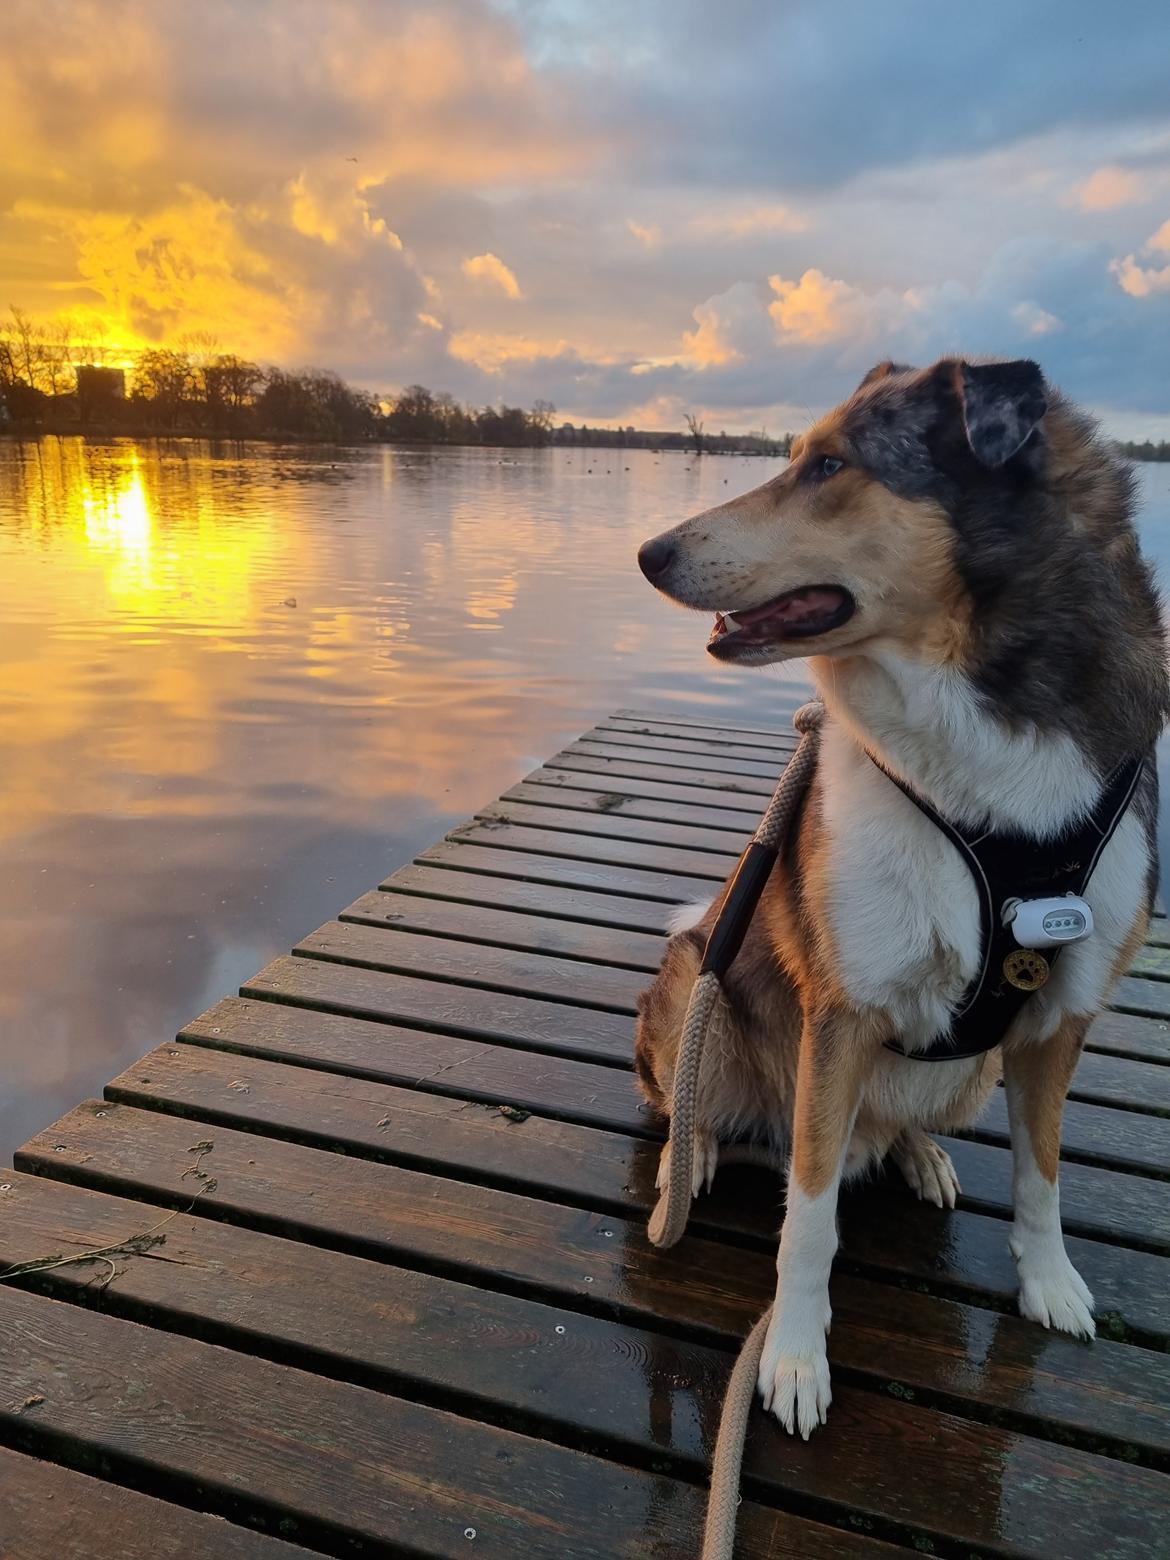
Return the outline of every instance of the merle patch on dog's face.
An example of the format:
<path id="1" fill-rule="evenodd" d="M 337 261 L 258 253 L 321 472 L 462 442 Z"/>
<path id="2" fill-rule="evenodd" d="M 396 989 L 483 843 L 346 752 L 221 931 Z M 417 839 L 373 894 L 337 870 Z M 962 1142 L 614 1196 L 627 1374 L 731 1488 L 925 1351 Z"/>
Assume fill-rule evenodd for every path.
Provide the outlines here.
<path id="1" fill-rule="evenodd" d="M 863 469 L 901 497 L 944 496 L 950 479 L 970 477 L 971 462 L 989 472 L 1000 469 L 1026 449 L 1031 456 L 1039 438 L 1038 427 L 1047 410 L 1048 398 L 1040 368 L 1029 360 L 983 365 L 949 359 L 921 371 L 888 361 L 870 370 L 841 412 L 841 428 Z"/>

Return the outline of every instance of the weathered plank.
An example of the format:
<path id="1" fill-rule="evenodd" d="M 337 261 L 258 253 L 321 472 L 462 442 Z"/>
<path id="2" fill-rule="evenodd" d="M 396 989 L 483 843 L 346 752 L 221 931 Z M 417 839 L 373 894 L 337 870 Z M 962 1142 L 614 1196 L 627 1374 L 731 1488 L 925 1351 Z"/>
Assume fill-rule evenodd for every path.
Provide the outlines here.
<path id="1" fill-rule="evenodd" d="M 1120 1105 L 1151 1113 L 1170 1111 L 1170 1068 L 1155 1063 L 1118 1058 L 1087 1050 L 1080 1059 L 1071 1088 L 1072 1097 Z M 1089 1043 L 1096 1044 L 1099 1031 L 1108 1029 L 1113 1015 L 1104 1015 L 1090 1028 Z"/>
<path id="2" fill-rule="evenodd" d="M 779 724 L 774 731 L 744 729 L 715 722 L 705 725 L 694 722 L 681 723 L 658 716 L 640 717 L 619 712 L 597 723 L 596 729 L 600 731 L 649 735 L 668 741 L 691 737 L 699 738 L 707 742 L 774 751 L 794 748 L 798 738 L 789 718 L 787 724 Z"/>
<path id="3" fill-rule="evenodd" d="M 167 1226 L 166 1264 L 130 1260 L 100 1304 L 162 1307 L 250 1333 L 247 1345 L 269 1353 L 287 1343 L 343 1355 L 350 1375 L 367 1382 L 377 1374 L 433 1381 L 438 1370 L 445 1390 L 526 1409 L 624 1441 L 637 1434 L 644 1407 L 644 1357 L 652 1342 L 643 1335 L 564 1311 L 539 1318 L 530 1300 L 462 1287 L 479 1273 L 455 1273 L 460 1284 L 336 1255 L 329 1257 L 329 1330 L 321 1335 L 313 1275 L 322 1260 L 306 1247 L 183 1215 Z M 841 1274 L 832 1286 L 835 1315 L 831 1352 L 840 1366 L 880 1388 L 897 1381 L 951 1407 L 1005 1415 L 1045 1436 L 1052 1429 L 1139 1446 L 1159 1458 L 1170 1446 L 1170 1431 L 1159 1406 L 1170 1382 L 1170 1360 L 1149 1359 L 1105 1342 L 1091 1360 L 1077 1343 L 1010 1318 Z M 17 1175 L 0 1238 L 0 1260 L 13 1265 L 42 1253 L 117 1242 L 156 1223 L 157 1210 L 70 1187 Z M 588 1382 L 574 1380 L 575 1346 L 567 1342 L 549 1393 L 548 1370 L 532 1375 L 532 1339 L 596 1337 L 598 1357 L 627 1357 L 643 1397 L 629 1404 L 619 1370 L 587 1371 L 609 1409 L 603 1410 Z M 719 1416 L 716 1383 L 683 1337 L 660 1346 L 672 1352 L 671 1377 L 699 1393 L 699 1412 L 681 1415 L 703 1427 L 699 1438 L 675 1440 L 671 1448 L 688 1458 L 710 1454 L 710 1433 Z M 633 1320 L 652 1316 L 622 1282 L 621 1267 L 590 1268 L 590 1290 L 558 1284 L 556 1264 L 549 1298 L 617 1310 Z M 427 1361 L 427 1306 L 440 1310 L 443 1329 L 462 1313 L 473 1336 L 496 1338 L 487 1361 L 470 1358 L 452 1337 Z M 772 1271 L 763 1260 L 730 1257 L 757 1310 L 770 1298 Z M 29 1278 L 26 1283 L 87 1298 L 93 1272 L 83 1265 Z M 737 1343 L 747 1322 L 738 1310 L 707 1311 L 708 1333 L 724 1345 Z M 498 1357 L 511 1337 L 524 1344 L 524 1360 Z M 684 1324 L 689 1313 L 682 1295 L 670 1315 Z M 267 1145 L 254 1145 L 252 1169 L 271 1152 Z M 330 1180 L 335 1173 L 323 1157 L 317 1176 Z M 217 1135 L 207 1165 L 221 1153 Z M 402 1390 L 401 1380 L 386 1379 L 389 1390 Z M 767 1459 L 785 1471 L 783 1454 Z M 395 1328 L 411 1331 L 399 1346 Z"/>
<path id="4" fill-rule="evenodd" d="M 142 1560 L 309 1560 L 309 1550 L 228 1523 L 219 1517 L 188 1509 L 0 1446 L 0 1553 L 8 1560 Z M 24 1413 L 34 1414 L 41 1405 L 33 1403 Z"/>
<path id="5" fill-rule="evenodd" d="M 648 1335 L 615 1323 L 419 1273 L 333 1253 L 327 1257 L 299 1243 L 186 1217 L 167 1227 L 166 1262 L 128 1259 L 115 1282 L 103 1292 L 102 1309 L 272 1358 L 406 1396 L 438 1393 L 469 1415 L 502 1409 L 532 1429 L 632 1450 L 646 1459 L 698 1468 L 708 1459 L 728 1357 L 712 1348 Z M 151 1220 L 157 1209 L 33 1177 L 16 1177 L 9 1215 L 0 1231 L 0 1261 L 17 1263 L 46 1249 L 97 1239 L 111 1243 Z M 92 1272 L 83 1264 L 24 1280 L 25 1286 L 87 1304 L 93 1299 Z M 752 1453 L 760 1484 L 782 1501 L 784 1459 L 776 1454 L 775 1433 L 765 1421 Z M 657 1393 L 646 1389 L 649 1360 L 677 1407 L 666 1426 L 656 1420 Z M 817 1525 L 780 1517 L 780 1532 L 821 1547 L 830 1541 Z M 322 1329 L 318 1296 L 326 1260 L 330 1325 Z M 858 1556 L 892 1552 L 860 1545 Z"/>
<path id="6" fill-rule="evenodd" d="M 323 1186 L 319 1150 L 142 1111 L 116 1103 L 89 1102 L 21 1149 L 18 1165 L 120 1193 L 183 1206 L 190 1185 L 179 1178 L 192 1142 L 213 1138 L 218 1190 L 200 1197 L 200 1209 L 363 1254 L 385 1254 L 439 1271 L 473 1265 L 486 1283 L 541 1293 L 564 1281 L 573 1295 L 588 1295 L 584 1279 L 618 1271 L 644 1315 L 679 1319 L 692 1328 L 727 1327 L 753 1290 L 745 1274 L 753 1263 L 771 1264 L 764 1250 L 737 1250 L 722 1238 L 728 1229 L 754 1235 L 761 1248 L 779 1219 L 777 1185 L 754 1178 L 750 1196 L 733 1170 L 721 1176 L 714 1196 L 697 1201 L 690 1226 L 697 1232 L 668 1254 L 652 1252 L 644 1235 L 644 1213 L 653 1203 L 657 1144 L 629 1142 L 625 1172 L 612 1160 L 590 1169 L 593 1177 L 612 1174 L 611 1207 L 626 1202 L 629 1218 L 548 1201 L 567 1196 L 574 1167 L 564 1157 L 550 1156 L 536 1197 L 450 1179 L 454 1166 L 432 1176 L 348 1156 L 344 1176 L 329 1176 Z M 841 1203 L 846 1257 L 874 1275 L 929 1283 L 1013 1304 L 1016 1284 L 1004 1220 L 964 1211 L 947 1216 L 915 1202 L 899 1185 L 852 1190 Z M 1170 1286 L 1167 1259 L 1070 1236 L 1069 1252 L 1096 1296 L 1100 1311 L 1159 1340 L 1170 1335 Z M 606 1268 L 606 1247 L 618 1268 Z"/>
<path id="7" fill-rule="evenodd" d="M 665 946 L 662 936 L 560 919 L 555 896 L 565 891 L 548 890 L 547 914 L 517 913 L 480 905 L 381 891 L 367 893 L 339 912 L 339 920 L 446 939 L 540 953 L 640 971 L 643 985 L 657 969 Z"/>
<path id="8" fill-rule="evenodd" d="M 479 873 L 542 884 L 572 887 L 610 895 L 615 899 L 614 915 L 632 913 L 620 901 L 622 896 L 654 900 L 670 905 L 711 897 L 713 890 L 711 877 L 687 876 L 681 868 L 673 872 L 646 870 L 636 866 L 599 862 L 596 857 L 564 856 L 500 849 L 485 831 L 484 843 L 473 843 L 464 838 L 442 842 L 422 852 L 416 862 L 420 865 L 437 868 L 453 868 L 462 873 Z"/>
<path id="9" fill-rule="evenodd" d="M 761 812 L 775 788 L 774 782 L 736 775 L 706 777 L 700 772 L 638 762 L 622 763 L 604 755 L 605 749 L 596 748 L 588 752 L 563 751 L 546 760 L 543 772 L 590 775 L 595 783 L 618 789 L 635 779 L 656 787 L 666 787 L 695 805 L 707 804 L 719 808 L 733 807 L 737 809 L 757 808 Z"/>
<path id="10" fill-rule="evenodd" d="M 554 829 L 570 833 L 664 845 L 672 850 L 707 851 L 725 858 L 730 854 L 738 855 L 750 838 L 751 830 L 738 833 L 684 824 L 681 820 L 665 822 L 626 816 L 618 808 L 605 808 L 595 811 L 542 804 L 503 798 L 480 809 L 477 818 L 539 829 Z"/>
<path id="11" fill-rule="evenodd" d="M 712 768 L 724 770 L 734 768 L 742 763 L 771 765 L 774 772 L 785 763 L 795 749 L 796 738 L 771 744 L 767 747 L 743 746 L 720 739 L 711 739 L 697 732 L 665 736 L 631 725 L 624 731 L 605 730 L 604 724 L 585 732 L 579 740 L 587 743 L 657 754 L 671 762 L 679 755 L 702 757 Z"/>
<path id="12" fill-rule="evenodd" d="M 40 1392 L 45 1400 L 20 1428 L 28 1439 L 64 1441 L 116 1466 L 141 1469 L 180 1498 L 196 1496 L 221 1510 L 288 1524 L 313 1547 L 376 1544 L 388 1555 L 467 1556 L 473 1531 L 476 1556 L 514 1557 L 517 1549 L 548 1560 L 596 1560 L 596 1555 L 666 1557 L 685 1553 L 701 1521 L 702 1493 L 690 1484 L 614 1466 L 594 1457 L 417 1404 L 38 1296 L 0 1290 L 8 1382 L 17 1398 Z M 765 1555 L 778 1518 L 768 1513 L 758 1526 L 747 1512 L 742 1535 L 748 1554 Z M 818 1543 L 803 1523 L 792 1541 Z"/>
<path id="13" fill-rule="evenodd" d="M 1125 976 L 1118 982 L 1111 1004 L 1120 1010 L 1143 1016 L 1164 1019 L 1170 1017 L 1170 985 L 1166 981 L 1130 976 Z"/>
<path id="14" fill-rule="evenodd" d="M 697 783 L 705 783 L 708 775 L 717 780 L 733 779 L 740 787 L 747 779 L 754 779 L 773 789 L 778 778 L 778 766 L 765 756 L 740 758 L 720 764 L 711 755 L 674 749 L 664 750 L 651 743 L 640 746 L 632 740 L 628 743 L 611 743 L 578 739 L 563 751 L 610 761 L 616 764 L 646 765 L 655 770 L 666 767 L 703 777 Z"/>
<path id="15" fill-rule="evenodd" d="M 1065 1105 L 1062 1130 L 1062 1156 L 1170 1179 L 1170 1120 L 1070 1099 Z M 1009 1143 L 1009 1127 L 1003 1090 L 996 1090 L 986 1111 L 967 1135 L 1005 1145 Z"/>
<path id="16" fill-rule="evenodd" d="M 795 689 L 773 690 L 768 699 L 770 722 L 728 720 L 724 712 L 712 711 L 707 715 L 700 711 L 667 709 L 644 711 L 622 708 L 614 712 L 613 719 L 643 723 L 657 723 L 672 727 L 697 728 L 706 732 L 729 730 L 738 741 L 750 737 L 760 737 L 769 742 L 792 732 L 791 719 L 796 710 L 812 697 L 811 686 L 808 690 Z"/>
<path id="17" fill-rule="evenodd" d="M 256 1061 L 247 1065 L 234 1056 L 164 1046 L 114 1080 L 107 1088 L 109 1098 L 144 1105 L 170 1102 L 192 1114 L 242 1128 L 253 1122 L 288 1137 L 418 1166 L 430 1159 L 442 1172 L 627 1215 L 653 1206 L 654 1194 L 648 1173 L 654 1166 L 644 1143 L 612 1131 L 533 1116 L 523 1130 L 482 1101 L 469 1106 L 399 1088 Z M 1170 1253 L 1170 1205 L 1163 1182 L 1072 1162 L 1061 1167 L 1061 1203 L 1065 1229 L 1091 1238 L 1124 1241 L 1148 1251 Z M 988 1143 L 941 1138 L 955 1164 L 963 1189 L 960 1207 L 1009 1217 L 1012 1209 L 1010 1152 Z M 776 1216 L 766 1200 L 734 1216 L 732 1228 L 771 1241 Z M 695 1209 L 696 1228 L 712 1228 L 712 1214 L 724 1205 L 716 1198 Z M 903 1210 L 897 1200 L 887 1203 L 887 1217 L 898 1217 Z"/>
<path id="18" fill-rule="evenodd" d="M 326 1359 L 389 1392 L 422 1388 L 451 1394 L 461 1408 L 495 1404 L 539 1422 L 529 1429 L 557 1428 L 700 1466 L 708 1456 L 728 1359 L 712 1350 L 638 1333 L 612 1323 L 430 1277 L 335 1257 L 329 1272 L 330 1326 L 321 1334 L 313 1256 L 293 1243 L 228 1229 L 216 1240 L 194 1219 L 173 1236 L 168 1264 L 130 1259 L 109 1303 L 145 1308 L 152 1320 L 177 1321 L 204 1334 L 209 1321 L 231 1341 L 269 1341 L 296 1349 L 298 1366 Z M 1096 1480 L 1101 1493 L 1127 1505 L 1125 1554 L 1141 1533 L 1152 1533 L 1157 1505 L 1170 1487 L 1162 1477 L 876 1395 L 838 1386 L 839 1414 L 814 1447 L 793 1451 L 772 1421 L 758 1415 L 747 1453 L 747 1477 L 777 1500 L 793 1492 L 970 1543 L 1000 1540 L 998 1525 L 987 1522 L 996 1505 L 953 1511 L 949 1482 L 973 1476 L 995 1458 L 1015 1462 L 1008 1482 L 1036 1531 L 1068 1520 L 1075 1493 L 1066 1491 L 1068 1475 Z M 29 1248 L 28 1238 L 75 1240 L 85 1212 L 112 1238 L 126 1228 L 135 1204 L 44 1211 L 44 1189 L 29 1185 L 35 1216 L 0 1236 L 5 1260 Z M 920 1445 L 892 1503 L 883 1491 L 890 1447 Z M 885 1342 L 883 1309 L 903 1299 L 878 1293 L 857 1351 Z M 936 1323 L 929 1341 L 953 1355 L 956 1325 L 940 1302 L 924 1302 Z M 794 1535 L 827 1545 L 832 1535 L 796 1521 Z M 84 1298 L 83 1279 L 62 1270 L 55 1284 Z M 384 1400 L 388 1419 L 412 1413 L 398 1397 Z M 1143 1398 L 1138 1405 L 1138 1425 L 1158 1430 Z M 668 1423 L 656 1423 L 656 1407 L 664 1392 L 671 1407 Z M 1061 1390 L 1082 1400 L 1086 1412 L 1089 1396 L 1071 1380 Z M 651 1358 L 657 1387 L 647 1392 L 646 1369 Z M 249 1378 L 256 1364 L 245 1360 L 234 1367 Z M 959 1441 L 965 1467 L 954 1469 Z"/>
<path id="19" fill-rule="evenodd" d="M 430 1031 L 414 1030 L 310 1009 L 228 997 L 180 1031 L 181 1042 L 414 1088 L 463 1099 L 531 1108 L 557 1118 L 638 1134 L 660 1136 L 654 1115 L 637 1095 L 629 1073 L 621 1069 L 488 1044 Z"/>
<path id="20" fill-rule="evenodd" d="M 611 893 L 599 893 L 571 885 L 491 875 L 483 871 L 460 871 L 454 863 L 454 853 L 448 853 L 449 865 L 435 866 L 420 862 L 401 868 L 382 883 L 381 890 L 480 907 L 497 907 L 511 914 L 554 917 L 591 926 L 664 936 L 676 902 Z M 554 866 L 561 869 L 564 863 L 554 862 Z"/>
<path id="21" fill-rule="evenodd" d="M 406 975 L 416 974 L 472 987 L 541 997 L 633 1015 L 637 996 L 647 985 L 646 974 L 606 964 L 564 959 L 550 951 L 528 952 L 441 937 L 416 935 L 408 931 L 336 921 L 327 923 L 305 937 L 294 948 L 295 955 Z"/>
<path id="22" fill-rule="evenodd" d="M 228 998 L 187 1026 L 179 1038 L 195 1043 L 490 1103 L 518 1105 L 558 1118 L 641 1136 L 658 1129 L 624 1070 L 523 1052 L 445 1036 L 275 1004 Z M 1170 1126 L 1164 1120 L 1071 1100 L 1065 1110 L 1064 1146 L 1072 1157 L 1157 1176 L 1170 1174 Z M 971 1135 L 1008 1146 L 1008 1127 L 1002 1093 L 998 1092 Z"/>
<path id="23" fill-rule="evenodd" d="M 355 967 L 344 968 L 313 959 L 284 957 L 274 961 L 241 986 L 242 995 L 436 1030 L 457 1036 L 481 1039 L 564 1055 L 629 1065 L 631 1019 L 611 1013 L 455 985 L 438 980 L 418 980 Z"/>
<path id="24" fill-rule="evenodd" d="M 554 783 L 524 782 L 508 789 L 494 806 L 523 805 L 529 809 L 566 810 L 579 814 L 670 825 L 680 829 L 696 828 L 702 831 L 697 841 L 678 835 L 679 843 L 701 843 L 712 834 L 720 841 L 717 848 L 721 850 L 743 848 L 759 821 L 760 814 L 753 812 L 722 814 L 711 809 L 667 801 L 647 799 L 619 789 L 610 790 L 567 787 L 564 783 L 565 771 L 550 772 Z M 479 816 L 505 815 L 481 810 Z"/>
<path id="25" fill-rule="evenodd" d="M 1060 1203 L 1063 1228 L 1096 1239 L 1109 1240 L 1170 1255 L 1170 1201 L 1164 1183 L 1132 1173 L 1123 1173 L 1095 1165 L 1069 1162 L 1062 1164 L 1060 1174 Z M 962 1186 L 962 1206 L 982 1210 L 993 1210 L 1006 1218 L 1012 1210 L 1011 1156 L 1003 1147 L 939 1136 L 939 1141 L 950 1153 Z"/>
<path id="26" fill-rule="evenodd" d="M 753 830 L 763 811 L 763 799 L 727 796 L 720 800 L 720 793 L 709 793 L 693 787 L 632 777 L 612 777 L 612 785 L 606 786 L 604 768 L 600 775 L 587 764 L 583 767 L 553 769 L 544 767 L 531 772 L 522 783 L 527 791 L 539 788 L 545 791 L 558 790 L 564 792 L 584 791 L 595 796 L 623 798 L 622 810 L 631 812 L 634 804 L 641 802 L 673 805 L 683 809 L 684 819 L 717 827 L 724 827 L 749 832 Z M 573 800 L 562 805 L 578 805 Z"/>
<path id="27" fill-rule="evenodd" d="M 1090 1050 L 1108 1053 L 1121 1057 L 1170 1064 L 1170 1023 L 1160 1020 L 1137 1017 L 1131 1015 L 1107 1013 L 1096 1020 L 1090 1030 L 1087 1042 Z"/>
<path id="28" fill-rule="evenodd" d="M 452 831 L 448 838 L 454 841 L 488 847 L 498 851 L 507 850 L 547 856 L 563 856 L 600 864 L 635 868 L 676 876 L 681 874 L 719 884 L 724 881 L 737 862 L 739 853 L 732 851 L 723 854 L 706 850 L 676 849 L 668 844 L 643 843 L 576 832 L 515 825 L 503 822 L 472 820 Z"/>

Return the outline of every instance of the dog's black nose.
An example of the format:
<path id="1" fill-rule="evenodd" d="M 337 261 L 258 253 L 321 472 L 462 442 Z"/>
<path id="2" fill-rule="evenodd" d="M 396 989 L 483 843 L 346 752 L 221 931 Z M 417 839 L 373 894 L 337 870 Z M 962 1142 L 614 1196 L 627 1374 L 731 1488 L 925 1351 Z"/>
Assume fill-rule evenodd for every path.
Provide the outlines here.
<path id="1" fill-rule="evenodd" d="M 639 567 L 647 579 L 652 582 L 666 571 L 675 557 L 675 548 L 673 542 L 659 536 L 646 542 L 640 548 L 638 554 Z"/>

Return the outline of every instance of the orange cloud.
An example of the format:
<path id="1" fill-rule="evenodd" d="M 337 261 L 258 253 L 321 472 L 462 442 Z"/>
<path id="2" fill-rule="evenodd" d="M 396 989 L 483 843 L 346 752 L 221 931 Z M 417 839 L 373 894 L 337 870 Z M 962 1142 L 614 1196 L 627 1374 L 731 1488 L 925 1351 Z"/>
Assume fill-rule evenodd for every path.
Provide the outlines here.
<path id="1" fill-rule="evenodd" d="M 1170 290 L 1170 262 L 1164 265 L 1142 265 L 1133 253 L 1123 259 L 1113 261 L 1110 268 L 1118 278 L 1122 289 L 1132 297 L 1139 298 Z M 1163 255 L 1170 256 L 1170 220 L 1167 220 L 1147 241 L 1140 252 L 1147 259 Z"/>
<path id="2" fill-rule="evenodd" d="M 719 311 L 710 304 L 696 306 L 693 312 L 697 325 L 695 330 L 684 334 L 683 339 L 684 357 L 695 366 L 702 368 L 722 365 L 739 360 L 742 354 L 727 340 L 725 323 Z"/>
<path id="3" fill-rule="evenodd" d="M 790 232 L 803 232 L 808 228 L 807 220 L 787 206 L 773 203 L 710 213 L 692 219 L 690 229 L 694 234 L 737 239 L 761 233 Z"/>
<path id="4" fill-rule="evenodd" d="M 1137 203 L 1145 199 L 1148 192 L 1147 183 L 1140 175 L 1132 171 L 1113 166 L 1107 166 L 1095 171 L 1089 179 L 1079 186 L 1076 193 L 1078 203 L 1084 211 L 1101 211 Z"/>
<path id="5" fill-rule="evenodd" d="M 826 341 L 841 333 L 846 327 L 847 307 L 855 298 L 855 289 L 845 282 L 827 277 L 817 268 L 805 270 L 799 281 L 788 281 L 778 275 L 769 276 L 769 284 L 778 297 L 767 308 L 780 335 L 811 343 Z"/>
<path id="6" fill-rule="evenodd" d="M 487 332 L 465 329 L 454 332 L 449 338 L 448 349 L 450 355 L 462 361 L 473 364 L 488 373 L 496 373 L 509 363 L 531 361 L 544 357 L 554 357 L 571 350 L 568 342 L 563 339 L 541 338 L 497 332 Z"/>
<path id="7" fill-rule="evenodd" d="M 519 301 L 522 294 L 517 278 L 510 268 L 493 253 L 488 252 L 464 260 L 462 264 L 462 273 L 470 279 L 487 281 L 499 287 L 508 298 Z"/>
<path id="8" fill-rule="evenodd" d="M 648 249 L 657 248 L 661 242 L 662 236 L 660 227 L 656 224 L 641 225 L 632 219 L 627 219 L 626 226 L 629 232 L 642 244 Z"/>

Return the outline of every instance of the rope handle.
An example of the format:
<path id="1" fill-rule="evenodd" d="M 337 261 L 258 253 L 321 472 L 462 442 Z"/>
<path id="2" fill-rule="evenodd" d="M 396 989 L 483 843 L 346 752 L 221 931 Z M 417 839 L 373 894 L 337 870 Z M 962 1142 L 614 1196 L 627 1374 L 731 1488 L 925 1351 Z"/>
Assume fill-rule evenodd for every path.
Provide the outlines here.
<path id="1" fill-rule="evenodd" d="M 697 1099 L 702 1059 L 711 1020 L 723 996 L 721 980 L 740 949 L 766 881 L 814 773 L 824 715 L 824 705 L 818 699 L 799 707 L 792 722 L 802 737 L 796 751 L 782 772 L 777 788 L 752 839 L 741 856 L 705 947 L 699 975 L 692 990 L 682 1029 L 672 1084 L 669 1112 L 669 1174 L 647 1227 L 650 1241 L 661 1250 L 674 1245 L 684 1233 L 692 1199 Z"/>

